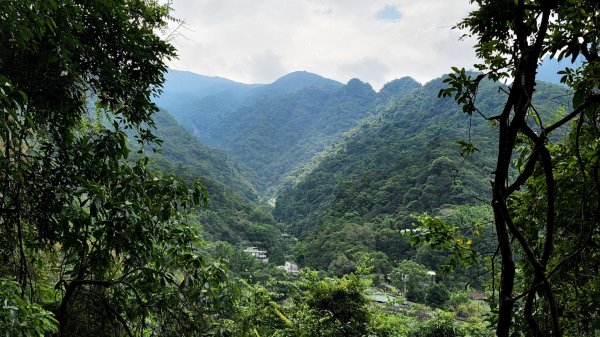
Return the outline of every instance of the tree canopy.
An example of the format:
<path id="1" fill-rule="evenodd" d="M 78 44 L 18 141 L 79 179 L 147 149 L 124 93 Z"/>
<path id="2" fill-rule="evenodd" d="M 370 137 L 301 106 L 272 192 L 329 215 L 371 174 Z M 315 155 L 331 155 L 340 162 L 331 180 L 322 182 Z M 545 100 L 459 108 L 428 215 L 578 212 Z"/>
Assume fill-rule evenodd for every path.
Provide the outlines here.
<path id="1" fill-rule="evenodd" d="M 197 228 L 188 222 L 182 212 L 206 201 L 201 185 L 186 183 L 174 177 L 149 170 L 143 151 L 131 158 L 125 130 L 134 133 L 136 141 L 143 145 L 158 140 L 152 133 L 152 114 L 157 110 L 150 97 L 160 92 L 166 60 L 175 56 L 175 48 L 157 34 L 167 26 L 169 7 L 153 1 L 131 0 L 97 1 L 3 1 L 0 16 L 0 179 L 0 253 L 3 263 L 0 267 L 0 292 L 3 296 L 19 291 L 5 299 L 11 304 L 0 312 L 3 332 L 9 335 L 36 335 L 56 331 L 62 336 L 180 335 L 213 329 L 216 321 L 212 318 L 227 309 L 227 287 L 222 266 L 208 262 L 200 255 Z M 215 291 L 209 294 L 201 289 L 207 285 Z M 193 302 L 181 299 L 195 297 Z"/>
<path id="2" fill-rule="evenodd" d="M 453 96 L 469 116 L 480 116 L 491 122 L 498 137 L 498 152 L 492 187 L 492 202 L 501 268 L 497 299 L 497 336 L 509 336 L 512 331 L 522 331 L 531 336 L 594 335 L 595 328 L 577 312 L 584 307 L 589 311 L 596 303 L 581 303 L 571 294 L 583 292 L 591 283 L 598 284 L 597 276 L 584 276 L 579 273 L 589 262 L 589 254 L 597 255 L 598 165 L 597 137 L 600 94 L 599 30 L 600 8 L 597 1 L 585 0 L 536 1 L 528 0 L 506 1 L 476 0 L 478 8 L 456 26 L 478 40 L 475 50 L 482 63 L 474 66 L 481 72 L 475 75 L 456 68 L 446 81 L 450 87 L 440 90 L 440 96 Z M 536 75 L 539 64 L 546 54 L 559 59 L 569 58 L 573 61 L 580 58 L 582 62 L 561 70 L 562 82 L 571 89 L 572 103 L 560 111 L 545 110 L 531 101 L 538 86 Z M 480 106 L 478 99 L 478 89 L 485 78 L 508 83 L 504 107 L 499 114 L 493 114 Z M 552 145 L 552 136 L 571 124 L 573 128 L 569 138 Z M 567 194 L 575 198 L 566 203 Z"/>

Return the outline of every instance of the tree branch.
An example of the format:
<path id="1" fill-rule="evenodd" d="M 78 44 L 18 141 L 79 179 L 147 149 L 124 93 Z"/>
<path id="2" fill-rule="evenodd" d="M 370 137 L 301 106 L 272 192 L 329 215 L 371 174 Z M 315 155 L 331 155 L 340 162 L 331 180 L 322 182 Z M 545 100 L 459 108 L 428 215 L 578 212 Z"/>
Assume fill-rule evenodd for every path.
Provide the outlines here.
<path id="1" fill-rule="evenodd" d="M 568 122 L 581 113 L 587 108 L 589 104 L 588 102 L 584 102 L 584 103 L 580 105 L 580 106 L 560 120 L 551 125 L 545 129 L 544 129 L 540 135 L 540 137 L 545 138 L 552 132 Z"/>
<path id="2" fill-rule="evenodd" d="M 539 157 L 539 149 L 536 147 L 532 152 L 530 156 L 524 169 L 514 182 L 507 188 L 507 194 L 509 195 L 518 190 L 527 180 L 533 173 L 537 162 Z"/>

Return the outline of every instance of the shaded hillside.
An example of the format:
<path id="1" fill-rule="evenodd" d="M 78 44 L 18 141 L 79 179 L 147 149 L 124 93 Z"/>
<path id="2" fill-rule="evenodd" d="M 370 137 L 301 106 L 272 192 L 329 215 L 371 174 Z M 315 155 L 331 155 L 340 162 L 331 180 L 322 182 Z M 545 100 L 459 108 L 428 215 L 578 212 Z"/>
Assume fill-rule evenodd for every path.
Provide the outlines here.
<path id="1" fill-rule="evenodd" d="M 230 121 L 231 128 L 239 132 L 223 147 L 235 158 L 246 165 L 257 177 L 256 186 L 263 193 L 270 187 L 277 185 L 283 176 L 296 165 L 310 160 L 316 154 L 324 150 L 340 137 L 341 133 L 353 127 L 357 121 L 366 116 L 371 111 L 375 94 L 370 86 L 357 80 L 353 80 L 347 85 L 335 91 L 328 89 L 310 87 L 291 94 L 266 96 L 250 106 L 241 109 L 240 119 Z"/>
<path id="2" fill-rule="evenodd" d="M 390 83 L 378 94 L 367 84 L 355 79 L 350 81 L 347 85 L 306 72 L 294 72 L 283 77 L 271 84 L 253 88 L 227 90 L 198 99 L 179 102 L 178 111 L 173 115 L 203 143 L 223 150 L 242 165 L 248 168 L 254 178 L 253 182 L 261 196 L 274 195 L 274 188 L 289 180 L 290 172 L 302 172 L 304 164 L 339 140 L 343 133 L 356 126 L 359 121 L 373 114 L 376 106 L 399 98 L 421 85 L 408 77 Z"/>
<path id="3" fill-rule="evenodd" d="M 154 115 L 156 127 L 155 134 L 163 140 L 160 148 L 161 154 L 153 156 L 153 161 L 159 166 L 165 168 L 178 175 L 192 179 L 200 176 L 203 180 L 210 179 L 226 188 L 233 190 L 237 193 L 249 200 L 258 200 L 255 189 L 247 177 L 249 173 L 229 158 L 223 152 L 206 147 L 179 125 L 175 119 L 166 111 L 161 110 Z"/>
<path id="4" fill-rule="evenodd" d="M 296 185 L 286 190 L 279 196 L 274 213 L 277 220 L 288 224 L 291 232 L 302 235 L 329 220 L 350 219 L 355 223 L 368 222 L 380 222 L 386 218 L 394 219 L 396 226 L 403 227 L 411 214 L 426 212 L 435 213 L 444 208 L 487 201 L 489 192 L 489 178 L 495 163 L 495 142 L 488 131 L 490 127 L 482 118 L 474 118 L 469 129 L 469 120 L 452 99 L 437 99 L 438 91 L 446 85 L 438 78 L 386 108 L 378 117 L 364 123 L 342 142 Z M 495 83 L 485 83 L 478 93 L 479 106 L 489 117 L 498 113 L 505 97 Z M 556 85 L 540 84 L 538 90 L 539 109 L 555 111 L 560 104 L 566 104 L 567 99 L 562 88 Z M 456 141 L 469 139 L 469 135 L 479 151 L 467 158 L 461 157 Z"/>
<path id="5" fill-rule="evenodd" d="M 199 143 L 197 139 L 180 126 L 168 112 L 161 110 L 154 115 L 156 126 L 155 134 L 162 138 L 161 152 L 151 155 L 152 165 L 162 170 L 176 175 L 190 182 L 200 178 L 208 193 L 208 206 L 197 211 L 196 215 L 204 237 L 210 241 L 224 241 L 236 245 L 262 247 L 270 251 L 271 259 L 276 263 L 282 264 L 286 250 L 281 235 L 281 231 L 270 212 L 265 207 L 258 203 L 255 190 L 246 177 L 247 171 L 241 168 L 220 151 L 209 148 Z"/>

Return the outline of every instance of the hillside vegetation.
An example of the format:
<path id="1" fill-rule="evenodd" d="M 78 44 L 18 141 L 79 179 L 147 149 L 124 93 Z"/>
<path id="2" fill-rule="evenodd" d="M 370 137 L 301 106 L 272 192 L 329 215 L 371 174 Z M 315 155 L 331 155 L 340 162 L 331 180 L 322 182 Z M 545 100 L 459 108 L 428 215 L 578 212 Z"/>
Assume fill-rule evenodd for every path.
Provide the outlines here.
<path id="1" fill-rule="evenodd" d="M 495 157 L 494 138 L 488 131 L 490 125 L 481 119 L 470 120 L 451 99 L 438 99 L 437 94 L 444 85 L 441 79 L 437 79 L 382 109 L 379 115 L 366 121 L 318 161 L 314 168 L 300 182 L 286 190 L 278 198 L 274 213 L 278 221 L 288 224 L 290 231 L 298 235 L 304 234 L 328 219 L 340 219 L 350 215 L 360 221 L 379 222 L 386 218 L 391 218 L 406 226 L 410 214 L 418 214 L 423 212 L 440 213 L 444 208 L 488 202 L 489 180 L 493 170 Z M 536 102 L 547 111 L 559 111 L 559 107 L 568 105 L 563 87 L 541 83 L 536 94 Z M 490 116 L 499 112 L 505 97 L 498 84 L 488 82 L 479 89 L 478 102 Z M 477 151 L 467 156 L 457 142 L 469 142 L 477 146 Z"/>
<path id="2" fill-rule="evenodd" d="M 476 40 L 477 72 L 453 67 L 451 73 L 422 85 L 407 76 L 390 82 L 378 92 L 357 78 L 345 84 L 307 72 L 293 72 L 270 84 L 249 84 L 166 69 L 178 52 L 164 34 L 172 27 L 171 3 L 146 0 L 45 1 L 3 0 L 0 18 L 0 335 L 30 337 L 142 337 L 159 336 L 424 337 L 598 336 L 600 331 L 600 262 L 600 98 L 599 9 L 597 0 L 547 1 L 472 1 L 477 5 L 457 27 Z M 539 65 L 550 54 L 559 73 Z M 560 75 L 561 86 L 540 82 Z"/>
<path id="3" fill-rule="evenodd" d="M 228 89 L 213 95 L 169 105 L 172 99 L 162 99 L 167 109 L 203 143 L 221 149 L 247 168 L 254 176 L 254 184 L 262 197 L 273 196 L 283 183 L 291 179 L 286 176 L 297 167 L 308 163 L 314 156 L 327 149 L 341 137 L 343 133 L 356 126 L 359 121 L 375 114 L 375 108 L 399 98 L 421 86 L 408 77 L 390 83 L 378 94 L 367 84 L 355 79 L 345 85 L 307 72 L 296 72 L 285 76 L 271 84 L 248 89 Z M 166 90 L 164 96 L 177 95 Z"/>

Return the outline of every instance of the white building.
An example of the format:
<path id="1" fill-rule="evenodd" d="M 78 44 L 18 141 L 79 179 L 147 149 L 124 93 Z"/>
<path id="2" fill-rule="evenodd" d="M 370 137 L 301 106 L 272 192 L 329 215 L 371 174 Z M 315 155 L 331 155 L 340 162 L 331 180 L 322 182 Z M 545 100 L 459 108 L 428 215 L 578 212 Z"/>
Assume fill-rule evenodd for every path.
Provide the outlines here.
<path id="1" fill-rule="evenodd" d="M 267 256 L 267 251 L 265 250 L 261 250 L 256 247 L 249 247 L 243 251 L 249 254 L 256 258 L 260 259 L 263 263 L 268 263 L 269 260 Z"/>

